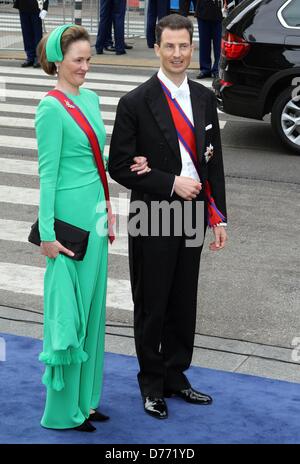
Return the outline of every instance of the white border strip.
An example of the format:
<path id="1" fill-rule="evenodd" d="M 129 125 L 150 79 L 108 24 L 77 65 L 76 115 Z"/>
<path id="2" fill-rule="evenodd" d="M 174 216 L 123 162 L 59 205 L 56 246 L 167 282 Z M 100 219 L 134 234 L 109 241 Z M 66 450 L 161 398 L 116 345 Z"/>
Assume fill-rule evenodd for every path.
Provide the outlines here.
<path id="1" fill-rule="evenodd" d="M 3 262 L 0 262 L 0 290 L 8 291 L 20 294 L 43 296 L 43 282 L 45 269 L 40 267 Z M 108 278 L 107 299 L 105 306 L 129 311 L 133 311 L 133 307 L 131 293 L 131 289 L 129 280 Z"/>
<path id="2" fill-rule="evenodd" d="M 300 29 L 300 25 L 299 27 L 295 26 L 291 26 L 287 24 L 282 14 L 283 10 L 293 1 L 291 0 L 289 0 L 281 6 L 277 13 L 277 15 L 278 19 L 282 26 L 288 29 L 294 29 L 298 30 Z"/>
<path id="3" fill-rule="evenodd" d="M 257 5 L 263 1 L 261 0 L 255 0 L 255 1 L 242 10 L 226 27 L 229 29 L 234 25 L 242 18 L 243 18 L 246 13 L 247 13 L 253 8 Z"/>

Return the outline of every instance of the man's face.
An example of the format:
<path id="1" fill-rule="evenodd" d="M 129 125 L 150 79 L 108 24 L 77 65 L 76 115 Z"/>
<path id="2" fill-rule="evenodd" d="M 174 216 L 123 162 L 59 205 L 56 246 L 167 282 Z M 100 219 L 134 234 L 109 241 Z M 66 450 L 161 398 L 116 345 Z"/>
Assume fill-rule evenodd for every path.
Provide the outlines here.
<path id="1" fill-rule="evenodd" d="M 187 29 L 173 30 L 167 28 L 162 32 L 160 45 L 155 44 L 155 53 L 160 59 L 161 67 L 166 74 L 173 77 L 183 74 L 190 64 L 193 51 L 193 46 L 190 42 L 190 35 Z"/>

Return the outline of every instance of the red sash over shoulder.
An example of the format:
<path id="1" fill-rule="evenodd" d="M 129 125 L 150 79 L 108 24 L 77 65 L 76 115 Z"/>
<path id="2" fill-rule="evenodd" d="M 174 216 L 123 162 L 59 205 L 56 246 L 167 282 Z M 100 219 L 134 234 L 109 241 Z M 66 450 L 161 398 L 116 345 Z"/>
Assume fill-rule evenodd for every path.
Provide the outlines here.
<path id="1" fill-rule="evenodd" d="M 109 191 L 106 173 L 97 136 L 93 128 L 79 107 L 62 92 L 55 89 L 47 93 L 47 96 L 51 96 L 57 99 L 68 112 L 70 115 L 86 135 L 91 146 L 95 159 L 101 181 L 103 185 L 107 207 L 108 217 L 108 232 L 110 243 L 112 243 L 115 238 L 113 230 L 113 221 L 114 221 L 111 207 Z"/>
<path id="2" fill-rule="evenodd" d="M 170 109 L 175 127 L 177 132 L 178 138 L 183 145 L 190 156 L 190 157 L 201 179 L 200 168 L 197 156 L 196 145 L 195 128 L 175 98 L 173 99 L 169 90 L 164 83 L 160 81 Z M 204 185 L 204 193 L 207 201 L 208 217 L 207 219 L 209 227 L 214 227 L 218 224 L 223 222 L 226 220 L 224 216 L 217 208 L 211 192 L 211 186 L 207 180 Z"/>

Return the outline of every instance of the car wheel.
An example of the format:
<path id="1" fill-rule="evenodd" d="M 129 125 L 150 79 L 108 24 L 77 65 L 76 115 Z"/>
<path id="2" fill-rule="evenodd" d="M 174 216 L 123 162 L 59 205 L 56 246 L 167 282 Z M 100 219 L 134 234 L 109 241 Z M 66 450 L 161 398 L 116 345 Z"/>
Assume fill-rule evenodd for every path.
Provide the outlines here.
<path id="1" fill-rule="evenodd" d="M 271 119 L 272 127 L 283 143 L 298 154 L 300 155 L 300 93 L 296 91 L 294 87 L 289 87 L 279 94 L 273 105 L 271 113 Z"/>

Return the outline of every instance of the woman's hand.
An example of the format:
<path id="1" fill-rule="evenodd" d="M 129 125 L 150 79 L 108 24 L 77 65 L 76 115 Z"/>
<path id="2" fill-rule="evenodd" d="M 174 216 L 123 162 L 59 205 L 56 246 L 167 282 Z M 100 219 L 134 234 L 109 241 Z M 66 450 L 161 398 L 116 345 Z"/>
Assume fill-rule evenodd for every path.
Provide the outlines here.
<path id="1" fill-rule="evenodd" d="M 42 255 L 46 256 L 50 258 L 56 258 L 60 252 L 62 252 L 71 257 L 72 257 L 74 256 L 74 252 L 64 247 L 60 242 L 56 240 L 57 241 L 50 241 L 52 242 L 46 241 L 42 241 L 40 247 Z"/>
<path id="2" fill-rule="evenodd" d="M 106 202 L 107 210 L 108 228 L 108 235 L 111 246 L 112 245 L 115 239 L 114 225 L 116 221 L 116 216 L 113 214 L 111 204 L 110 202 Z"/>
<path id="3" fill-rule="evenodd" d="M 131 164 L 130 168 L 132 172 L 136 172 L 139 175 L 147 173 L 151 171 L 151 168 L 148 167 L 148 162 L 146 157 L 140 156 L 136 156 L 138 157 L 134 157 L 133 160 L 136 163 L 132 165 Z"/>

